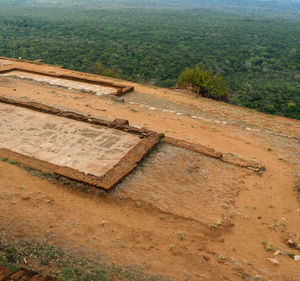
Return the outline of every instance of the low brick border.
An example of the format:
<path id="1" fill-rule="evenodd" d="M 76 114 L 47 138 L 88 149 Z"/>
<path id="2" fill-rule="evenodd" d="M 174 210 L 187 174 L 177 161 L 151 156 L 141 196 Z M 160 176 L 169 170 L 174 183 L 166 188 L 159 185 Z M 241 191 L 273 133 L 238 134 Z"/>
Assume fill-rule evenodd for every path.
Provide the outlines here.
<path id="1" fill-rule="evenodd" d="M 179 147 L 180 147 L 200 153 L 210 157 L 212 157 L 224 162 L 228 163 L 241 167 L 246 168 L 259 173 L 265 170 L 265 167 L 254 161 L 250 160 L 246 160 L 244 159 L 229 153 L 223 153 L 216 151 L 213 149 L 203 145 L 199 144 L 192 143 L 174 138 L 170 137 L 165 137 L 164 141 L 169 144 Z"/>
<path id="2" fill-rule="evenodd" d="M 59 166 L 54 164 L 20 154 L 6 149 L 0 148 L 0 157 L 10 159 L 19 162 L 23 164 L 48 173 L 54 173 L 63 176 L 101 188 L 107 191 L 111 189 L 131 171 L 132 171 L 147 153 L 160 141 L 160 134 L 144 129 L 138 129 L 130 126 L 127 120 L 117 119 L 112 122 L 89 116 L 61 109 L 38 103 L 7 97 L 0 96 L 0 102 L 26 108 L 44 113 L 50 114 L 92 124 L 103 126 L 119 130 L 139 136 L 141 140 L 113 167 L 102 176 L 100 177 L 90 174 L 86 174 L 77 170 L 63 166 Z"/>
<path id="3" fill-rule="evenodd" d="M 41 75 L 49 77 L 75 81 L 85 83 L 96 85 L 99 85 L 107 87 L 115 88 L 117 89 L 115 93 L 109 95 L 120 96 L 121 96 L 134 91 L 134 87 L 130 87 L 122 84 L 110 82 L 102 81 L 103 80 L 94 79 L 82 78 L 74 76 L 62 74 L 51 74 L 47 72 L 43 72 L 25 69 L 25 68 L 14 67 L 12 68 L 8 68 L 0 70 L 0 74 L 3 74 L 15 71 L 19 71 L 28 73 Z"/>
<path id="4" fill-rule="evenodd" d="M 4 267 L 0 266 L 0 281 L 47 281 L 60 281 L 57 279 L 52 277 L 46 276 L 41 275 L 36 272 L 22 268 L 15 272 L 14 273 L 12 272 L 8 269 Z"/>

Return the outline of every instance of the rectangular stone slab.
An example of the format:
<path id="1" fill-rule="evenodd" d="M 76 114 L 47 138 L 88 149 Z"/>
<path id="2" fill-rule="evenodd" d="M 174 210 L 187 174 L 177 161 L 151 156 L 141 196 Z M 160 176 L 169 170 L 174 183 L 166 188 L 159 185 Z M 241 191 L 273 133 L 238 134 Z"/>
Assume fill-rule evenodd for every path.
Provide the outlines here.
<path id="1" fill-rule="evenodd" d="M 42 74 L 29 73 L 29 72 L 15 70 L 4 74 L 2 74 L 2 76 L 11 77 L 22 79 L 29 80 L 37 82 L 54 86 L 57 86 L 66 88 L 70 90 L 75 90 L 89 92 L 93 93 L 97 96 L 114 94 L 116 91 L 116 89 L 112 87 L 97 85 L 90 84 L 83 82 L 64 79 L 56 77 L 47 76 Z"/>
<path id="2" fill-rule="evenodd" d="M 87 117 L 76 113 L 64 112 L 54 108 L 51 112 L 49 107 L 31 103 L 31 109 L 25 107 L 30 103 L 5 100 L 3 97 L 0 101 L 0 155 L 36 168 L 52 172 L 80 181 L 89 183 L 105 189 L 109 189 L 133 169 L 146 153 L 158 142 L 159 137 L 156 133 L 143 134 L 125 125 L 119 127 L 111 123 L 93 118 L 94 122 L 83 122 Z M 37 111 L 42 108 L 49 108 L 49 113 Z M 94 124 L 103 122 L 106 126 Z M 59 116 L 66 114 L 72 118 Z"/>
<path id="3" fill-rule="evenodd" d="M 40 72 L 27 69 L 19 68 L 14 68 L 6 67 L 2 65 L 2 69 L 0 71 L 0 76 L 8 76 L 13 78 L 24 79 L 22 80 L 32 81 L 43 84 L 66 88 L 70 90 L 75 90 L 88 93 L 91 93 L 99 96 L 104 95 L 110 95 L 121 96 L 133 91 L 134 91 L 134 87 L 125 85 L 118 83 L 104 81 L 97 78 L 80 77 L 72 75 L 67 75 L 60 73 L 56 73 Z"/>

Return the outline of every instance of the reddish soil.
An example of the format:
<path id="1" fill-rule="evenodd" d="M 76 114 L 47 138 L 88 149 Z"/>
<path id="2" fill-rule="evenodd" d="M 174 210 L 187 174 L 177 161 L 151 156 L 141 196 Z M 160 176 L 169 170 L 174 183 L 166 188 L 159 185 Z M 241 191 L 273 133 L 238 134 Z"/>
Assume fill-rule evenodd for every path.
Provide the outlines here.
<path id="1" fill-rule="evenodd" d="M 128 119 L 131 125 L 140 126 L 190 143 L 204 145 L 222 153 L 230 153 L 266 166 L 265 172 L 259 173 L 165 143 L 110 193 L 104 197 L 77 192 L 31 175 L 22 169 L 0 161 L 0 216 L 1 236 L 16 236 L 22 238 L 36 237 L 42 240 L 46 238 L 53 243 L 67 247 L 75 252 L 84 248 L 86 256 L 95 252 L 105 255 L 107 261 L 125 265 L 139 264 L 148 272 L 172 277 L 178 280 L 300 280 L 300 263 L 285 255 L 274 255 L 261 242 L 271 243 L 276 250 L 289 250 L 292 254 L 300 255 L 300 250 L 289 248 L 286 242 L 288 238 L 300 243 L 300 205 L 294 186 L 299 185 L 300 153 L 300 121 L 267 115 L 250 110 L 202 98 L 196 99 L 188 94 L 121 81 L 125 85 L 134 86 L 136 92 L 124 96 L 125 104 L 110 99 L 58 88 L 27 83 L 17 80 L 3 80 L 0 84 L 0 94 L 18 98 L 23 97 L 41 103 L 68 108 L 108 120 L 119 118 Z M 95 76 L 45 65 L 38 65 L 22 62 L 15 62 L 12 67 L 17 67 L 91 78 Z M 157 110 L 159 102 L 163 108 L 168 101 L 177 111 L 195 111 L 202 119 L 197 119 L 187 114 L 179 114 Z M 130 98 L 134 98 L 140 93 L 151 108 L 130 103 Z M 279 265 L 272 264 L 267 258 L 278 259 Z M 108 81 L 116 80 L 102 77 Z"/>

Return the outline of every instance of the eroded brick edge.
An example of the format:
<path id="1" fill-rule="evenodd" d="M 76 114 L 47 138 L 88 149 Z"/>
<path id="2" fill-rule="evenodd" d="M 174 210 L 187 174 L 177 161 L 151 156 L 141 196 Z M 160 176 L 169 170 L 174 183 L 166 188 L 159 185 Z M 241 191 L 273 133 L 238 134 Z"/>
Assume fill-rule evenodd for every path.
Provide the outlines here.
<path id="1" fill-rule="evenodd" d="M 252 160 L 246 160 L 244 159 L 229 153 L 223 153 L 216 151 L 213 149 L 203 145 L 199 144 L 192 143 L 174 138 L 170 137 L 165 137 L 164 141 L 172 145 L 180 147 L 200 153 L 210 157 L 212 157 L 224 162 L 229 163 L 234 165 L 252 170 L 256 172 L 261 172 L 265 170 L 265 166 L 262 165 Z"/>
<path id="2" fill-rule="evenodd" d="M 4 267 L 0 266 L 0 281 L 10 281 L 12 280 L 17 281 L 21 280 L 24 281 L 60 281 L 57 279 L 52 277 L 46 276 L 44 276 L 36 272 L 22 268 L 15 272 L 12 272 L 8 269 Z"/>

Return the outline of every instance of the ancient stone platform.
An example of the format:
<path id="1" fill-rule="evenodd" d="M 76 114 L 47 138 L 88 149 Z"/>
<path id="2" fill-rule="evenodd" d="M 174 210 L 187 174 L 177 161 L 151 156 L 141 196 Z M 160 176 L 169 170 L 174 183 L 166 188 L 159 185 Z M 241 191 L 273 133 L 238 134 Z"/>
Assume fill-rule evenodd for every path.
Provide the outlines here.
<path id="1" fill-rule="evenodd" d="M 54 86 L 56 86 L 66 88 L 70 90 L 74 90 L 83 91 L 89 93 L 89 92 L 99 96 L 104 95 L 114 94 L 116 91 L 116 89 L 112 87 L 106 86 L 97 85 L 93 84 L 89 84 L 85 82 L 76 81 L 68 80 L 60 78 L 47 76 L 40 74 L 30 73 L 22 71 L 15 70 L 1 75 L 29 81 L 33 81 Z"/>
<path id="2" fill-rule="evenodd" d="M 3 69 L 0 72 L 0 77 L 6 77 L 12 79 L 20 79 L 28 82 L 32 82 L 44 85 L 49 85 L 54 87 L 58 87 L 70 90 L 73 90 L 93 94 L 99 96 L 107 95 L 111 95 L 120 96 L 133 91 L 135 89 L 132 87 L 123 85 L 123 84 L 111 82 L 107 82 L 102 80 L 84 77 L 80 77 L 69 75 L 65 75 L 60 73 L 39 72 L 27 69 L 10 67 L 11 62 L 0 59 L 0 65 Z"/>
<path id="3" fill-rule="evenodd" d="M 0 105 L 0 156 L 18 160 L 36 168 L 42 168 L 71 178 L 89 183 L 105 189 L 109 189 L 128 173 L 157 142 L 159 137 L 156 133 L 143 132 L 130 127 L 126 123 L 102 121 L 96 118 L 92 119 L 80 114 L 67 112 L 38 104 L 6 99 L 1 96 Z"/>

